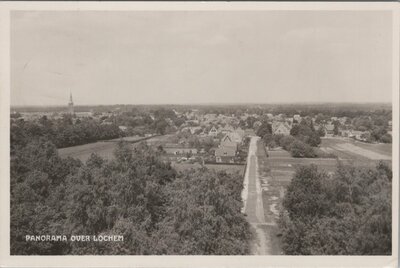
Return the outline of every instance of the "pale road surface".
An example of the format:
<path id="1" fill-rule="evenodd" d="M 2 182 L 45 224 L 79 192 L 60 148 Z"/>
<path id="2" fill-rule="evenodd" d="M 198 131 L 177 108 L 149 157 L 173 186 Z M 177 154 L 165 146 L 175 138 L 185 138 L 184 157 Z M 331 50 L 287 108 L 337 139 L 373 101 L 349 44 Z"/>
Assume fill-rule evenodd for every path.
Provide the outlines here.
<path id="1" fill-rule="evenodd" d="M 267 244 L 265 231 L 261 226 L 265 224 L 264 211 L 262 197 L 262 189 L 260 183 L 258 171 L 257 146 L 258 137 L 252 136 L 250 142 L 244 181 L 244 188 L 242 192 L 242 197 L 244 205 L 242 211 L 247 215 L 246 218 L 253 228 L 256 236 L 252 249 L 252 254 L 257 255 L 270 255 L 270 248 Z"/>

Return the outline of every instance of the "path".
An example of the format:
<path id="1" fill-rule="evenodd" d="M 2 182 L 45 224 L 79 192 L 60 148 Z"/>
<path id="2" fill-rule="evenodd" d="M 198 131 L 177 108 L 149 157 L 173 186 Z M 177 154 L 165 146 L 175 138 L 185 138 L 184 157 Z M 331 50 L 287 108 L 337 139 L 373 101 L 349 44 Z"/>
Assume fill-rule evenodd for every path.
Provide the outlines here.
<path id="1" fill-rule="evenodd" d="M 242 211 L 246 214 L 246 218 L 251 225 L 256 238 L 252 248 L 252 253 L 256 255 L 270 255 L 270 248 L 267 244 L 265 229 L 261 227 L 266 224 L 264 216 L 264 211 L 262 197 L 262 191 L 259 179 L 258 169 L 257 148 L 257 142 L 260 137 L 251 137 L 248 154 L 246 171 L 244 181 L 244 188 L 242 193 L 242 197 L 244 204 Z"/>

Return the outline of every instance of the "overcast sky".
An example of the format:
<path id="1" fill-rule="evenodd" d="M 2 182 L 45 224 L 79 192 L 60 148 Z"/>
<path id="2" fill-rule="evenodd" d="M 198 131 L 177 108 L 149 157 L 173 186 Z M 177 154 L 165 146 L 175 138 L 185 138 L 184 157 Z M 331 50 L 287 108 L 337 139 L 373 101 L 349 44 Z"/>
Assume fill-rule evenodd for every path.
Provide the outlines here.
<path id="1" fill-rule="evenodd" d="M 66 105 L 71 90 L 76 105 L 92 104 L 225 103 L 319 102 L 391 102 L 392 44 L 391 13 L 383 11 L 198 11 L 179 12 L 165 11 L 158 12 L 138 11 L 114 12 L 66 12 L 62 11 L 40 12 L 18 12 L 11 13 L 11 105 Z"/>

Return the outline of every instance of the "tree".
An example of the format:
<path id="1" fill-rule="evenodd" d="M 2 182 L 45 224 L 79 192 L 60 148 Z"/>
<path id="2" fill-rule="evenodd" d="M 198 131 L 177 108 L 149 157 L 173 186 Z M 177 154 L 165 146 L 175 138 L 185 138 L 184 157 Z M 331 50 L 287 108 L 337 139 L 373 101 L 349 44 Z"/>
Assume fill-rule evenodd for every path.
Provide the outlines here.
<path id="1" fill-rule="evenodd" d="M 340 122 L 338 121 L 334 121 L 333 123 L 334 127 L 333 132 L 334 135 L 339 135 L 339 130 Z"/>
<path id="2" fill-rule="evenodd" d="M 293 142 L 290 147 L 290 152 L 293 157 L 298 157 L 302 158 L 306 157 L 307 158 L 311 158 L 316 157 L 316 155 L 312 147 L 306 144 L 299 140 L 297 140 Z"/>
<path id="3" fill-rule="evenodd" d="M 263 137 L 268 134 L 272 134 L 272 127 L 268 122 L 264 121 L 260 127 L 258 128 L 256 133 L 259 137 Z"/>
<path id="4" fill-rule="evenodd" d="M 324 137 L 326 133 L 325 132 L 325 128 L 322 126 L 320 126 L 317 131 L 318 136 L 320 137 Z"/>

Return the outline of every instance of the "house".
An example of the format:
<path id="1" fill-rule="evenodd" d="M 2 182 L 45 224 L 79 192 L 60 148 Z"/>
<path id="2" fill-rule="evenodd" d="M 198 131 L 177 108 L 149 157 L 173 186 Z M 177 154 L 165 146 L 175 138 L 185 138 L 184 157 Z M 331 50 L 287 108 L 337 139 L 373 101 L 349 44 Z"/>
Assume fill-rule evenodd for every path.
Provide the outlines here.
<path id="1" fill-rule="evenodd" d="M 285 115 L 283 114 L 279 114 L 275 116 L 275 120 L 279 120 L 277 121 L 284 120 L 285 119 Z"/>
<path id="2" fill-rule="evenodd" d="M 296 120 L 299 124 L 301 120 L 301 116 L 299 114 L 295 114 L 293 117 L 293 120 Z"/>
<path id="3" fill-rule="evenodd" d="M 189 130 L 191 134 L 200 133 L 202 130 L 202 128 L 198 126 L 199 127 L 189 127 Z"/>
<path id="4" fill-rule="evenodd" d="M 234 163 L 236 154 L 236 148 L 225 146 L 221 146 L 215 150 L 215 154 L 216 162 L 219 163 Z"/>
<path id="5" fill-rule="evenodd" d="M 272 124 L 272 131 L 274 135 L 280 135 L 278 134 L 285 135 L 290 135 L 290 131 L 291 129 L 289 125 L 286 123 L 279 122 Z"/>
<path id="6" fill-rule="evenodd" d="M 216 127 L 214 125 L 210 130 L 208 135 L 210 136 L 214 136 L 214 137 L 218 135 L 218 131 Z"/>
<path id="7" fill-rule="evenodd" d="M 235 132 L 231 132 L 231 133 L 226 134 L 224 138 L 223 139 L 223 140 L 229 138 L 230 141 L 238 143 L 238 144 L 241 143 L 242 139 L 242 137 L 239 133 Z"/>
<path id="8" fill-rule="evenodd" d="M 235 149 L 235 151 L 238 147 L 238 145 L 239 143 L 234 140 L 230 135 L 225 135 L 222 139 L 220 145 L 220 147 L 231 147 Z"/>
<path id="9" fill-rule="evenodd" d="M 332 136 L 334 133 L 334 128 L 335 128 L 333 124 L 326 124 L 324 127 L 325 132 L 326 136 Z"/>
<path id="10" fill-rule="evenodd" d="M 341 123 L 339 124 L 345 125 L 347 120 L 347 117 L 342 117 L 338 118 L 338 121 Z"/>
<path id="11" fill-rule="evenodd" d="M 363 141 L 367 141 L 370 137 L 370 132 L 368 131 L 362 131 L 352 130 L 350 135 L 348 136 L 357 140 Z"/>
<path id="12" fill-rule="evenodd" d="M 221 133 L 226 134 L 231 132 L 235 129 L 231 126 L 229 125 L 225 126 L 221 131 Z"/>

